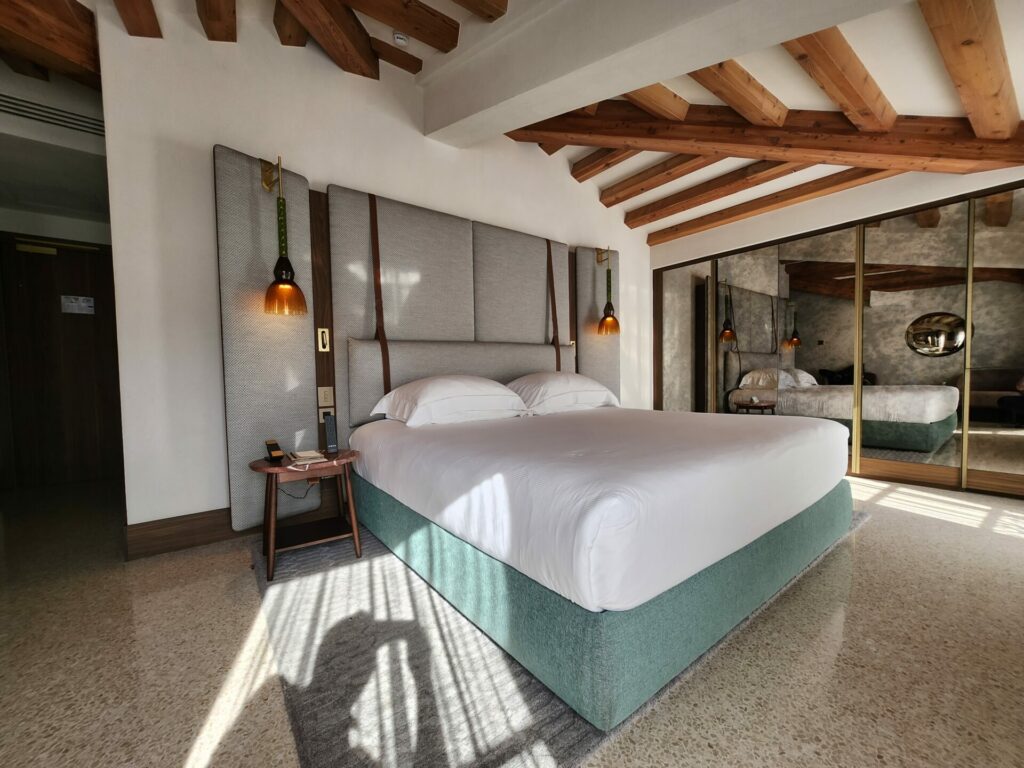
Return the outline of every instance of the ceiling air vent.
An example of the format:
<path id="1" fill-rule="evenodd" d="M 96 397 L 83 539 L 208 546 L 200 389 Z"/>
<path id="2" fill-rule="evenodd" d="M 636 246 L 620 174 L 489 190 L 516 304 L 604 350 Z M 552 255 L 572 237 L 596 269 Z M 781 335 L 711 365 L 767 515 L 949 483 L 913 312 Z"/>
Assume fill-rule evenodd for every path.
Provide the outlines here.
<path id="1" fill-rule="evenodd" d="M 0 113 L 8 114 L 100 137 L 104 137 L 104 124 L 102 119 L 88 116 L 0 93 Z"/>

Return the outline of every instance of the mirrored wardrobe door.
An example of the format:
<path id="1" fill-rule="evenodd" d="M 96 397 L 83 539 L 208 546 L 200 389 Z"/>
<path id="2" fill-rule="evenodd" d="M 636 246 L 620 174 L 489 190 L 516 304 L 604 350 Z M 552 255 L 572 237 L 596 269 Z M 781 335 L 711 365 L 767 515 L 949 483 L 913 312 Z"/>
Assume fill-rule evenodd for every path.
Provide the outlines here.
<path id="1" fill-rule="evenodd" d="M 656 371 L 656 408 L 669 411 L 707 412 L 711 403 L 708 393 L 708 310 L 711 261 L 671 268 L 655 274 L 656 302 L 660 302 L 655 331 L 660 338 L 660 367 Z"/>
<path id="2" fill-rule="evenodd" d="M 960 404 L 964 385 L 967 297 L 968 205 L 967 201 L 906 215 L 891 217 L 865 226 L 864 237 L 862 448 L 862 461 L 899 462 L 930 466 L 913 472 L 913 478 L 953 485 L 959 483 L 961 454 Z"/>
<path id="3" fill-rule="evenodd" d="M 780 368 L 792 362 L 789 355 L 784 361 L 780 356 L 780 304 L 778 270 L 778 245 L 720 258 L 717 267 L 717 379 L 718 411 L 725 413 L 739 413 L 751 415 L 771 415 L 776 413 Z"/>
<path id="4" fill-rule="evenodd" d="M 972 308 L 974 330 L 972 334 L 967 456 L 967 485 L 981 489 L 1015 493 L 1024 493 L 1024 326 L 1024 191 L 1016 189 L 977 200 L 975 212 Z"/>
<path id="5" fill-rule="evenodd" d="M 856 228 L 850 228 L 781 244 L 779 255 L 779 277 L 781 350 L 790 374 L 789 387 L 780 389 L 778 396 L 779 412 L 784 414 L 829 418 L 852 428 L 854 363 Z"/>

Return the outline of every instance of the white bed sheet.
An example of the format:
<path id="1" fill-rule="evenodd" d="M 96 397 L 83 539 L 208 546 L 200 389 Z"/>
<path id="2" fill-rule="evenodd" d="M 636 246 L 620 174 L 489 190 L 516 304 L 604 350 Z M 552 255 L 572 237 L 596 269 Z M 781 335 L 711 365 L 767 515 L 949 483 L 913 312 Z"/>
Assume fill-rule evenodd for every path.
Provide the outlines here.
<path id="1" fill-rule="evenodd" d="M 959 389 L 943 385 L 869 385 L 862 388 L 863 419 L 871 421 L 928 424 L 944 420 L 957 411 L 959 400 Z M 762 400 L 777 402 L 777 414 L 848 420 L 852 418 L 853 387 L 848 385 L 823 385 L 772 390 L 739 389 L 730 392 L 730 402 L 734 404 L 749 400 L 753 395 Z"/>
<path id="2" fill-rule="evenodd" d="M 625 610 L 638 606 L 739 549 L 816 502 L 842 479 L 847 469 L 847 428 L 827 420 L 790 417 L 760 418 L 721 414 L 674 413 L 614 408 L 599 409 L 495 421 L 410 428 L 398 422 L 380 421 L 361 426 L 351 436 L 351 446 L 361 452 L 355 468 L 363 478 L 446 530 L 590 611 Z"/>

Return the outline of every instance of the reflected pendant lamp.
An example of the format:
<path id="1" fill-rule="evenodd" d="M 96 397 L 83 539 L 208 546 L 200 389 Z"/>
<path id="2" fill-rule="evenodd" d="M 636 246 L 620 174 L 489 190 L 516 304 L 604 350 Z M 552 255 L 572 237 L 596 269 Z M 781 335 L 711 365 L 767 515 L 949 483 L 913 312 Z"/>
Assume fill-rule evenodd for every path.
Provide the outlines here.
<path id="1" fill-rule="evenodd" d="M 283 193 L 283 177 L 280 155 L 278 161 L 278 177 L 277 220 L 279 256 L 274 267 L 274 280 L 266 290 L 264 310 L 267 314 L 290 315 L 307 315 L 307 306 L 302 290 L 294 281 L 295 271 L 288 257 L 286 210 L 286 203 Z"/>
<path id="2" fill-rule="evenodd" d="M 618 320 L 615 316 L 615 310 L 612 301 L 612 284 L 611 257 L 606 249 L 604 260 L 608 264 L 606 272 L 606 303 L 603 310 L 603 314 L 598 325 L 598 335 L 616 335 L 620 333 L 620 325 Z M 599 255 L 598 260 L 600 264 L 601 260 Z"/>
<path id="3" fill-rule="evenodd" d="M 793 321 L 793 330 L 787 341 L 789 348 L 794 349 L 801 346 L 802 342 L 797 327 L 797 312 L 794 310 Z"/>
<path id="4" fill-rule="evenodd" d="M 722 329 L 718 337 L 719 342 L 723 344 L 737 342 L 737 337 L 733 325 L 732 314 L 732 304 L 731 287 L 727 285 L 727 292 L 725 298 L 725 316 Z"/>

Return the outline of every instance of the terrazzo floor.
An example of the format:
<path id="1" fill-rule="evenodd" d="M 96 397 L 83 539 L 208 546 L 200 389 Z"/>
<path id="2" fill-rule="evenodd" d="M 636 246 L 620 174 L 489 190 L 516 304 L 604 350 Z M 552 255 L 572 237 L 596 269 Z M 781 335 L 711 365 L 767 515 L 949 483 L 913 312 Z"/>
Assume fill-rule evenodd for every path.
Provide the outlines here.
<path id="1" fill-rule="evenodd" d="M 854 495 L 872 517 L 822 562 L 640 714 L 606 738 L 582 764 L 589 766 L 1024 766 L 1024 501 L 855 479 Z M 0 766 L 290 766 L 298 763 L 249 555 L 253 543 L 246 538 L 128 563 L 121 562 L 119 490 L 93 487 L 0 496 Z"/>

